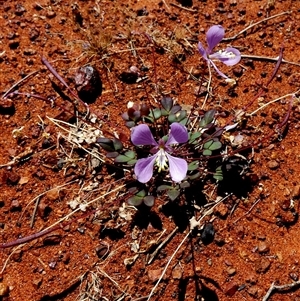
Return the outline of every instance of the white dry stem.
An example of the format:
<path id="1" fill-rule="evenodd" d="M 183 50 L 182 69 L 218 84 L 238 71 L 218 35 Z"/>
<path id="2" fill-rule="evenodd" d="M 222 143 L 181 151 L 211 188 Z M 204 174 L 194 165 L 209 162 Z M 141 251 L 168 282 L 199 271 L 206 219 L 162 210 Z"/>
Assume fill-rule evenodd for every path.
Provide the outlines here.
<path id="1" fill-rule="evenodd" d="M 277 63 L 279 59 L 279 56 L 273 58 L 271 57 L 262 56 L 252 55 L 243 54 L 242 53 L 241 58 L 245 58 L 259 60 L 264 60 L 268 61 L 275 62 Z M 300 66 L 300 63 L 298 63 L 290 61 L 283 59 L 281 59 L 281 63 L 284 63 L 297 66 Z"/>
<path id="2" fill-rule="evenodd" d="M 82 149 L 87 153 L 93 157 L 94 157 L 102 162 L 105 162 L 105 160 L 95 154 L 94 152 L 90 151 L 82 146 L 79 141 L 74 140 L 74 141 L 68 137 L 62 135 L 67 141 L 73 145 L 76 145 L 77 147 Z M 57 126 L 63 130 L 71 135 L 78 136 L 77 134 L 66 128 L 60 125 L 60 123 L 65 124 L 73 128 L 77 128 L 76 126 L 62 121 L 56 120 L 47 116 L 47 118 Z M 82 129 L 83 131 L 88 132 L 88 130 Z M 80 138 L 82 138 L 81 136 Z"/>
<path id="3" fill-rule="evenodd" d="M 235 35 L 231 37 L 221 39 L 223 40 L 221 41 L 228 41 L 236 39 L 237 37 L 253 27 L 261 23 L 269 20 L 275 18 L 279 17 L 286 14 L 290 14 L 293 12 L 289 11 L 285 11 L 287 12 L 284 12 L 271 16 L 267 18 L 265 18 L 257 22 L 250 25 L 239 32 Z"/>
<path id="4" fill-rule="evenodd" d="M 34 71 L 30 73 L 26 76 L 17 82 L 11 87 L 6 91 L 2 97 L 3 99 L 15 88 L 21 83 L 31 76 L 37 73 L 38 71 L 39 73 L 39 70 L 35 70 L 37 71 Z"/>
<path id="5" fill-rule="evenodd" d="M 29 205 L 34 202 L 40 199 L 41 197 L 49 192 L 59 189 L 60 189 L 67 186 L 72 184 L 79 181 L 78 180 L 78 179 L 71 181 L 62 185 L 54 187 L 43 192 L 38 195 L 28 202 L 23 211 L 19 219 L 19 221 L 22 219 L 23 215 L 26 211 Z"/>
<path id="6" fill-rule="evenodd" d="M 267 301 L 271 295 L 274 291 L 287 291 L 295 288 L 300 286 L 300 281 L 295 281 L 295 282 L 287 284 L 281 285 L 275 285 L 275 282 L 272 283 L 269 289 L 266 294 L 263 298 L 262 301 Z"/>
<path id="7" fill-rule="evenodd" d="M 300 89 L 296 91 L 295 92 L 284 95 L 278 98 L 272 100 L 258 108 L 248 115 L 248 116 L 252 116 L 256 114 L 259 111 L 263 109 L 269 105 L 281 100 L 288 97 L 293 97 L 293 96 L 298 94 L 300 91 Z"/>
<path id="8" fill-rule="evenodd" d="M 118 191 L 125 187 L 127 185 L 123 184 L 125 185 L 121 185 L 114 189 L 86 203 L 86 206 L 88 206 L 95 202 L 100 200 L 101 199 L 105 198 L 106 196 L 110 194 Z M 53 224 L 42 231 L 45 231 L 57 225 L 66 220 L 70 217 L 77 212 L 81 210 L 82 209 L 78 208 L 76 209 L 70 213 Z M 110 183 L 109 185 L 111 185 Z"/>
<path id="9" fill-rule="evenodd" d="M 7 265 L 9 260 L 14 253 L 19 249 L 20 249 L 22 245 L 20 245 L 18 246 L 12 250 L 12 251 L 9 255 L 7 259 L 6 259 L 2 268 L 0 272 L 1 276 L 2 275 Z"/>
<path id="10" fill-rule="evenodd" d="M 192 229 L 191 229 L 182 240 L 174 252 L 171 256 L 166 265 L 162 273 L 154 287 L 152 289 L 147 299 L 147 301 L 149 301 L 150 300 L 152 296 L 166 272 L 173 259 L 184 243 L 192 232 Z M 214 208 L 219 204 L 229 197 L 229 195 L 218 201 L 217 200 L 216 204 L 214 204 L 212 208 L 211 208 L 207 211 L 197 220 L 198 226 L 200 226 L 201 222 L 205 216 L 209 215 Z M 195 225 L 195 221 L 193 224 Z"/>
<path id="11" fill-rule="evenodd" d="M 210 63 L 208 63 L 209 74 L 209 78 L 207 86 L 207 92 L 203 103 L 201 107 L 201 109 L 204 109 L 205 105 L 210 93 L 210 89 L 212 77 L 211 68 Z M 201 88 L 202 87 L 198 88 L 201 89 Z"/>

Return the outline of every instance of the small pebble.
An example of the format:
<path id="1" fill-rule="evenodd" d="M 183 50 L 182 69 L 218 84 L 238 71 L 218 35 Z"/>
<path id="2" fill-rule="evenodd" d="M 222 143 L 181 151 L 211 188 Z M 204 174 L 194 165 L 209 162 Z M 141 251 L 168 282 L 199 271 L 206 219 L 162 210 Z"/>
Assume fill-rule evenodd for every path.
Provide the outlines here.
<path id="1" fill-rule="evenodd" d="M 57 14 L 53 11 L 47 11 L 46 16 L 47 18 L 51 19 L 55 17 L 56 15 Z"/>
<path id="2" fill-rule="evenodd" d="M 56 261 L 52 261 L 49 263 L 49 267 L 52 269 L 56 269 L 55 268 L 57 264 L 57 262 Z"/>
<path id="3" fill-rule="evenodd" d="M 230 266 L 227 270 L 228 275 L 231 276 L 235 275 L 236 273 L 236 269 L 231 267 Z"/>
<path id="4" fill-rule="evenodd" d="M 23 50 L 23 54 L 25 55 L 32 56 L 30 55 L 35 55 L 37 53 L 36 50 L 28 48 L 27 48 Z"/>
<path id="5" fill-rule="evenodd" d="M 39 32 L 37 29 L 34 28 L 30 30 L 29 35 L 29 39 L 32 41 L 36 40 L 38 38 L 40 33 Z"/>
<path id="6" fill-rule="evenodd" d="M 22 260 L 23 251 L 22 250 L 18 250 L 16 251 L 12 254 L 11 259 L 16 262 L 21 262 Z"/>
<path id="7" fill-rule="evenodd" d="M 272 170 L 274 170 L 278 168 L 279 167 L 279 163 L 277 161 L 273 160 L 272 160 L 268 162 L 267 166 Z"/>
<path id="8" fill-rule="evenodd" d="M 49 206 L 47 201 L 44 198 L 39 202 L 37 210 L 39 216 L 43 218 L 44 218 L 49 215 L 50 211 L 51 213 L 51 208 Z"/>
<path id="9" fill-rule="evenodd" d="M 255 286 L 251 286 L 253 287 L 249 287 L 247 290 L 248 294 L 254 298 L 257 298 L 258 296 L 258 288 Z"/>
<path id="10" fill-rule="evenodd" d="M 33 175 L 38 178 L 38 179 L 43 180 L 46 178 L 45 174 L 42 170 L 38 169 Z"/>
<path id="11" fill-rule="evenodd" d="M 18 200 L 12 200 L 11 203 L 10 211 L 14 212 L 15 211 L 19 211 L 23 208 L 22 207 Z"/>
<path id="12" fill-rule="evenodd" d="M 22 4 L 19 3 L 15 5 L 15 14 L 19 16 L 23 15 L 24 12 L 26 12 L 26 10 Z"/>
<path id="13" fill-rule="evenodd" d="M 1 98 L 0 101 L 0 114 L 6 115 L 10 115 L 14 113 L 15 109 L 14 103 L 13 101 L 9 99 L 5 99 Z"/>
<path id="14" fill-rule="evenodd" d="M 149 270 L 148 273 L 148 277 L 151 282 L 154 283 L 159 279 L 162 274 L 162 273 L 164 269 L 165 268 L 161 268 L 159 269 Z M 165 279 L 166 275 L 164 275 L 163 279 Z"/>
<path id="15" fill-rule="evenodd" d="M 59 199 L 59 190 L 56 188 L 55 188 L 51 190 L 46 193 L 46 196 L 49 201 L 53 202 Z"/>
<path id="16" fill-rule="evenodd" d="M 265 33 L 267 32 L 262 31 L 264 32 L 260 32 L 259 35 L 260 38 L 265 38 L 267 34 Z"/>
<path id="17" fill-rule="evenodd" d="M 255 271 L 260 274 L 266 273 L 270 267 L 271 263 L 267 258 L 263 257 L 255 261 Z"/>
<path id="18" fill-rule="evenodd" d="M 238 77 L 242 76 L 243 72 L 243 68 L 241 67 L 235 67 L 233 70 L 233 74 Z"/>
<path id="19" fill-rule="evenodd" d="M 226 285 L 224 289 L 225 294 L 230 297 L 232 297 L 238 290 L 239 286 L 237 284 L 233 283 L 230 283 Z"/>
<path id="20" fill-rule="evenodd" d="M 269 252 L 270 249 L 268 244 L 264 241 L 260 241 L 258 245 L 258 252 L 262 254 L 262 253 L 266 253 Z"/>
<path id="21" fill-rule="evenodd" d="M 237 225 L 235 230 L 236 232 L 236 234 L 239 239 L 243 239 L 245 234 L 245 228 L 241 225 Z"/>
<path id="22" fill-rule="evenodd" d="M 291 203 L 289 199 L 286 199 L 280 202 L 280 207 L 285 211 L 289 210 L 290 208 L 290 203 Z"/>
<path id="23" fill-rule="evenodd" d="M 20 176 L 18 173 L 11 171 L 12 172 L 7 172 L 6 177 L 7 175 L 7 183 L 13 185 L 19 184 L 18 183 L 21 177 Z"/>
<path id="24" fill-rule="evenodd" d="M 43 281 L 43 278 L 37 278 L 33 280 L 32 283 L 34 288 L 37 289 L 40 287 Z"/>
<path id="25" fill-rule="evenodd" d="M 108 246 L 107 246 L 103 244 L 102 244 L 98 246 L 97 246 L 95 250 L 97 255 L 100 259 L 104 259 L 107 255 L 109 251 L 109 250 Z"/>
<path id="26" fill-rule="evenodd" d="M 175 279 L 181 279 L 183 274 L 182 268 L 178 265 L 176 265 L 172 271 L 172 278 Z"/>
<path id="27" fill-rule="evenodd" d="M 226 243 L 224 237 L 222 236 L 220 235 L 222 234 L 216 233 L 214 237 L 214 242 L 220 247 L 224 245 Z"/>
<path id="28" fill-rule="evenodd" d="M 298 281 L 299 278 L 297 273 L 293 272 L 292 271 L 289 275 L 292 280 L 297 281 Z"/>
<path id="29" fill-rule="evenodd" d="M 80 234 L 84 234 L 85 232 L 85 228 L 83 227 L 78 227 L 77 230 Z"/>

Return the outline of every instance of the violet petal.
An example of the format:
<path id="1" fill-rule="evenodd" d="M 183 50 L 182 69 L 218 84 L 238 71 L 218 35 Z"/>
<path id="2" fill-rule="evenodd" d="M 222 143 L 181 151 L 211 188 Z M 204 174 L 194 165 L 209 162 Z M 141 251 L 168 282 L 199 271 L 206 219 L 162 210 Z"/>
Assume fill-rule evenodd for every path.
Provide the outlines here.
<path id="1" fill-rule="evenodd" d="M 172 123 L 170 127 L 171 129 L 168 140 L 167 139 L 166 146 L 179 143 L 184 143 L 188 141 L 188 132 L 186 128 L 186 127 L 179 123 L 175 122 L 176 123 Z"/>
<path id="2" fill-rule="evenodd" d="M 218 59 L 228 66 L 232 66 L 236 64 L 241 60 L 241 56 L 240 51 L 235 48 L 229 47 L 225 49 L 226 54 L 227 53 L 231 53 L 232 55 L 232 57 L 221 57 Z"/>
<path id="3" fill-rule="evenodd" d="M 152 156 L 147 158 L 139 159 L 136 163 L 134 168 L 134 172 L 139 182 L 144 183 L 148 182 L 151 178 L 153 174 L 153 169 L 155 161 L 157 156 L 155 155 Z"/>
<path id="4" fill-rule="evenodd" d="M 188 168 L 188 166 L 187 162 L 183 159 L 174 157 L 166 153 L 169 163 L 169 170 L 171 177 L 174 182 L 181 182 L 186 176 Z"/>
<path id="5" fill-rule="evenodd" d="M 206 34 L 206 38 L 208 46 L 208 52 L 211 53 L 211 52 L 216 45 L 224 38 L 225 32 L 224 28 L 220 25 L 212 25 L 214 26 L 210 27 Z"/>
<path id="6" fill-rule="evenodd" d="M 147 124 L 140 124 L 132 129 L 131 136 L 132 143 L 137 146 L 138 145 L 157 145 L 157 143 L 154 139 L 152 134 Z"/>
<path id="7" fill-rule="evenodd" d="M 228 79 L 228 77 L 223 73 L 219 70 L 212 60 L 210 60 L 210 62 L 211 64 L 220 76 L 226 79 Z"/>
<path id="8" fill-rule="evenodd" d="M 208 56 L 207 52 L 203 46 L 201 42 L 198 42 L 198 49 L 202 57 L 206 60 L 208 60 Z"/>

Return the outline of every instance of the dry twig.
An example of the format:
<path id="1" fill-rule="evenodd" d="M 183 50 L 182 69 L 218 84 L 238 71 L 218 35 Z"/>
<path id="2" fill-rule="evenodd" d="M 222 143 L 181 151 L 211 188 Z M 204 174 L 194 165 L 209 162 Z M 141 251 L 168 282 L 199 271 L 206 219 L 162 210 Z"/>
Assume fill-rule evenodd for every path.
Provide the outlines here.
<path id="1" fill-rule="evenodd" d="M 275 282 L 272 283 L 269 289 L 263 298 L 262 301 L 267 301 L 273 292 L 278 291 L 288 291 L 296 287 L 300 286 L 300 281 L 296 281 L 296 282 L 291 283 L 278 286 L 279 285 L 275 285 Z"/>
<path id="2" fill-rule="evenodd" d="M 237 37 L 253 27 L 261 23 L 277 17 L 287 14 L 291 14 L 291 11 L 286 11 L 272 16 L 259 21 L 250 25 L 239 32 L 233 36 L 231 37 L 225 38 L 224 37 L 222 41 L 230 41 L 236 39 Z"/>

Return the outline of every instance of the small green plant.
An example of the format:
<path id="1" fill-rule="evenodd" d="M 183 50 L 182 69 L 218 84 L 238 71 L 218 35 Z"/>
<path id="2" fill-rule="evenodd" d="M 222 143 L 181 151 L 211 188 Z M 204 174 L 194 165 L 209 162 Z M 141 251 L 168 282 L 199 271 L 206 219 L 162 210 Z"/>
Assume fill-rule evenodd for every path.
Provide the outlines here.
<path id="1" fill-rule="evenodd" d="M 131 189 L 132 196 L 128 199 L 129 204 L 137 206 L 143 203 L 150 207 L 154 204 L 154 195 L 165 193 L 171 201 L 176 200 L 198 181 L 202 181 L 208 176 L 213 177 L 219 181 L 223 179 L 222 164 L 222 153 L 225 149 L 225 141 L 222 137 L 225 132 L 234 129 L 237 125 L 218 127 L 217 110 L 210 110 L 201 115 L 195 114 L 189 115 L 179 104 L 175 103 L 171 97 L 162 97 L 159 107 L 150 108 L 145 104 L 140 106 L 132 104 L 122 116 L 126 124 L 131 130 L 131 145 L 128 149 L 124 148 L 121 142 L 116 139 L 99 138 L 97 142 L 107 151 L 107 157 L 113 159 L 114 163 L 124 167 L 132 166 L 136 180 L 140 183 Z"/>

